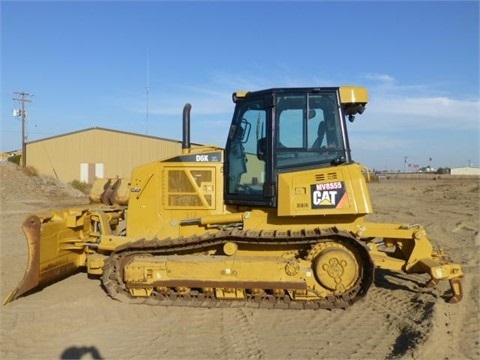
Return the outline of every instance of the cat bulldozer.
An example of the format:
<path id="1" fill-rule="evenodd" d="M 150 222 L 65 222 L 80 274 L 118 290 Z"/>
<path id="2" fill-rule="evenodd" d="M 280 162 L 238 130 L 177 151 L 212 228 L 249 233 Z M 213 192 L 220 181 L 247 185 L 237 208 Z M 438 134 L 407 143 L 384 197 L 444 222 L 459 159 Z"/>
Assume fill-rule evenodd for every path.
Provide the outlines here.
<path id="1" fill-rule="evenodd" d="M 385 269 L 384 273 L 398 272 L 427 274 L 425 286 L 435 286 L 441 279 L 450 281 L 442 298 L 454 304 L 462 299 L 462 266 L 452 262 L 443 250 L 434 250 L 423 226 L 416 224 L 375 223 L 366 220 L 373 211 L 368 189 L 369 174 L 365 167 L 352 160 L 347 125 L 364 112 L 368 98 L 367 89 L 359 86 L 278 88 L 247 92 L 235 92 L 232 96 L 235 107 L 224 148 L 213 146 L 193 146 L 190 141 L 190 103 L 183 108 L 182 152 L 177 156 L 135 167 L 129 179 L 109 179 L 90 197 L 99 201 L 80 207 L 39 213 L 27 217 L 23 223 L 29 254 L 25 277 L 6 299 L 7 303 L 79 271 L 100 279 L 103 287 L 110 297 L 124 302 L 201 307 L 244 306 L 291 309 L 323 309 L 346 308 L 365 296 L 375 279 L 374 269 Z"/>

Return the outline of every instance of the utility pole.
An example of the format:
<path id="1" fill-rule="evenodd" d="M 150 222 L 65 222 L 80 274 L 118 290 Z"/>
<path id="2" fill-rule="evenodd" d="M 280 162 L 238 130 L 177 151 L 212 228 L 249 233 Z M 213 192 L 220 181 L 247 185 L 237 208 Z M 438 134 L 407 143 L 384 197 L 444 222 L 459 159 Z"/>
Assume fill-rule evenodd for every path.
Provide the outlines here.
<path id="1" fill-rule="evenodd" d="M 20 103 L 21 107 L 20 109 L 14 109 L 13 115 L 17 117 L 21 116 L 22 126 L 22 157 L 21 155 L 22 163 L 22 167 L 26 167 L 26 143 L 27 139 L 26 126 L 26 118 L 27 120 L 26 112 L 25 103 L 32 101 L 26 98 L 34 95 L 24 92 L 14 92 L 13 94 L 18 96 L 21 98 L 13 98 L 14 101 Z"/>

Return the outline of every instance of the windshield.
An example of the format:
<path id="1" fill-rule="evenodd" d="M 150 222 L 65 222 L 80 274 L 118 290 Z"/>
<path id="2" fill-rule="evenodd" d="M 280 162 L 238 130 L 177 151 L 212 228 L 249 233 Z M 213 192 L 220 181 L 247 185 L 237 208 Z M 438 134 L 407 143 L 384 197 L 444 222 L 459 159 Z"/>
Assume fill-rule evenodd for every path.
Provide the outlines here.
<path id="1" fill-rule="evenodd" d="M 279 94 L 276 99 L 276 119 L 277 127 L 276 152 L 277 168 L 295 167 L 313 164 L 325 164 L 329 166 L 335 163 L 341 163 L 345 161 L 345 142 L 342 135 L 342 123 L 338 108 L 336 93 L 330 92 L 326 93 L 290 93 Z"/>

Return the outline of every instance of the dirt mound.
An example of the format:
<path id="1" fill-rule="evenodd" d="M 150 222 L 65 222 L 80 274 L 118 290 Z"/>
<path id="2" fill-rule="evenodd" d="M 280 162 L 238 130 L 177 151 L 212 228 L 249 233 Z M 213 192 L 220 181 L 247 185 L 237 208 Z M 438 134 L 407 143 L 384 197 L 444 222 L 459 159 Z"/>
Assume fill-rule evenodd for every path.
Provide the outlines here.
<path id="1" fill-rule="evenodd" d="M 11 162 L 0 162 L 0 192 L 2 201 L 21 200 L 67 198 L 67 197 L 82 198 L 87 196 L 69 184 L 63 182 L 51 176 L 40 175 L 36 175 L 34 170 L 30 169 L 25 169 Z"/>

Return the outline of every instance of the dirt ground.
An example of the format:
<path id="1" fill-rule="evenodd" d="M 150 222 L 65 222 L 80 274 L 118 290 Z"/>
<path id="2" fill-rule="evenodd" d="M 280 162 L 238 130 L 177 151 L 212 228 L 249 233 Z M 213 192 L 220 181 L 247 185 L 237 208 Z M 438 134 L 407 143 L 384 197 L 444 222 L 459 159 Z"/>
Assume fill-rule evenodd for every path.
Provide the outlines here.
<path id="1" fill-rule="evenodd" d="M 424 288 L 428 275 L 395 274 L 377 271 L 375 283 L 365 298 L 346 310 L 277 310 L 242 308 L 186 308 L 123 304 L 108 297 L 98 280 L 88 279 L 86 273 L 80 273 L 36 293 L 0 307 L 1 332 L 0 359 L 388 359 L 480 359 L 479 290 L 480 286 L 479 183 L 476 177 L 468 179 L 443 176 L 436 179 L 405 179 L 391 178 L 370 184 L 371 197 L 376 213 L 370 216 L 371 221 L 424 224 L 431 241 L 448 252 L 453 260 L 461 264 L 465 273 L 463 302 L 454 305 L 445 303 L 443 296 L 449 283 L 440 283 L 436 289 Z M 1 219 L 0 223 L 1 245 L 1 293 L 2 301 L 21 279 L 26 265 L 27 253 L 26 244 L 20 226 L 26 214 L 41 210 L 65 207 L 88 202 L 87 198 L 68 186 L 52 179 L 26 176 L 16 165 L 0 163 Z"/>

